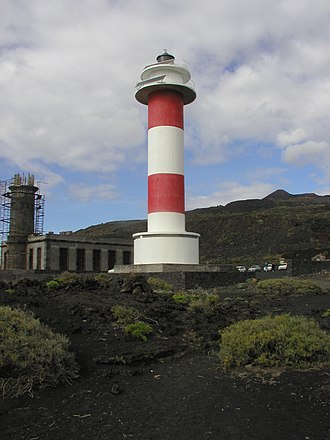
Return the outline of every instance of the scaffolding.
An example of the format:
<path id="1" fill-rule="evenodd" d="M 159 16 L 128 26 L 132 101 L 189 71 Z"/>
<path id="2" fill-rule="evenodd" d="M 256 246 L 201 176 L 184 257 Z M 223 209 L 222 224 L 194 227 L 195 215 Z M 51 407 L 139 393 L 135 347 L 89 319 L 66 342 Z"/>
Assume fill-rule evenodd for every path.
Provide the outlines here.
<path id="1" fill-rule="evenodd" d="M 34 223 L 34 234 L 37 235 L 43 235 L 44 229 L 44 215 L 45 195 L 40 195 L 40 190 L 39 188 L 35 195 L 35 207 L 34 214 L 35 212 Z"/>
<path id="2" fill-rule="evenodd" d="M 10 220 L 10 211 L 11 201 L 9 187 L 12 183 L 14 179 L 7 179 L 9 180 L 0 181 L 0 244 L 7 240 L 8 232 L 9 234 Z"/>
<path id="3" fill-rule="evenodd" d="M 0 244 L 6 241 L 9 233 L 10 225 L 11 194 L 9 188 L 12 185 L 34 185 L 34 177 L 29 175 L 27 178 L 24 176 L 16 175 L 14 178 L 6 180 L 0 181 Z M 40 189 L 38 184 L 38 189 L 35 194 L 34 211 L 34 235 L 43 235 L 44 223 L 44 217 L 45 195 L 40 194 Z"/>
<path id="4" fill-rule="evenodd" d="M 3 266 L 3 245 L 7 238 L 9 232 L 10 224 L 10 209 L 11 203 L 9 187 L 12 183 L 12 179 L 8 180 L 0 181 L 0 268 L 4 267 Z"/>

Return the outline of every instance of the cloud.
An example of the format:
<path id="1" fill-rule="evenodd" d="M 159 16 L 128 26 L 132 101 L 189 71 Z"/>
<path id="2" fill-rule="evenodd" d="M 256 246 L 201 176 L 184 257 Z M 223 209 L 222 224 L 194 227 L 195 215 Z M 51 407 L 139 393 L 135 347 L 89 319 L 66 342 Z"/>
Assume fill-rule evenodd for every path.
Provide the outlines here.
<path id="1" fill-rule="evenodd" d="M 283 150 L 282 155 L 283 161 L 289 164 L 293 164 L 296 166 L 300 166 L 313 165 L 316 170 L 313 174 L 313 180 L 319 184 L 321 183 L 326 186 L 321 192 L 327 191 L 326 187 L 330 180 L 330 146 L 328 142 L 324 141 L 320 142 L 311 141 L 307 141 L 297 144 L 287 145 Z"/>
<path id="2" fill-rule="evenodd" d="M 330 83 L 327 77 L 315 77 L 311 82 L 298 79 L 285 67 L 285 53 L 259 55 L 255 58 L 251 58 L 232 72 L 225 72 L 213 90 L 204 90 L 203 102 L 194 117 L 198 119 L 200 136 L 202 148 L 197 144 L 191 146 L 201 164 L 205 162 L 205 156 L 212 155 L 212 151 L 217 151 L 219 157 L 226 157 L 233 143 L 252 139 L 256 142 L 266 142 L 270 144 L 278 144 L 281 148 L 289 143 L 300 141 L 305 139 L 316 142 L 322 141 L 330 136 L 330 128 L 326 123 L 327 115 L 330 110 Z M 329 53 L 324 50 L 324 59 L 329 58 Z"/>
<path id="3" fill-rule="evenodd" d="M 33 166 L 55 184 L 62 182 L 66 173 L 74 171 L 107 176 L 127 167 L 134 168 L 146 161 L 146 108 L 134 100 L 134 88 L 144 65 L 154 61 L 156 55 L 165 47 L 179 59 L 184 58 L 189 61 L 197 92 L 197 101 L 186 109 L 186 147 L 193 157 L 193 163 L 205 166 L 238 160 L 259 143 L 281 150 L 283 162 L 290 165 L 312 163 L 330 178 L 329 156 L 322 146 L 330 137 L 328 118 L 330 111 L 330 68 L 329 29 L 330 7 L 328 0 L 318 0 L 312 5 L 309 0 L 268 2 L 253 0 L 246 2 L 242 0 L 210 0 L 201 15 L 201 3 L 196 0 L 152 2 L 148 0 L 135 1 L 83 0 L 79 2 L 64 0 L 49 2 L 38 0 L 31 2 L 2 0 L 3 24 L 0 31 L 0 114 L 0 158 L 28 170 Z M 314 145 L 315 155 L 310 154 L 303 145 Z M 239 193 L 232 192 L 232 198 L 246 192 L 238 184 Z M 314 157 L 326 159 L 325 163 L 318 165 Z M 262 191 L 262 186 L 255 185 L 255 191 Z"/>
<path id="4" fill-rule="evenodd" d="M 8 41 L 0 56 L 0 84 L 2 95 L 0 109 L 2 120 L 0 127 L 1 155 L 4 159 L 17 161 L 20 166 L 27 167 L 33 161 L 50 168 L 55 164 L 63 168 L 106 173 L 124 166 L 128 157 L 134 162 L 140 163 L 144 158 L 141 148 L 145 135 L 144 125 L 133 95 L 136 72 L 131 71 L 124 56 L 119 58 L 118 45 L 108 44 L 107 36 L 113 35 L 119 24 L 105 2 L 96 1 L 96 9 L 91 10 L 86 2 L 76 9 L 73 2 L 58 2 L 56 6 L 36 1 L 30 6 L 22 4 L 23 12 L 9 22 L 7 29 L 11 29 L 15 23 L 21 30 L 14 35 L 9 30 L 5 36 Z M 92 11 L 92 19 L 86 16 Z M 106 17 L 100 15 L 104 10 Z"/>
<path id="5" fill-rule="evenodd" d="M 290 131 L 284 131 L 280 132 L 277 138 L 277 144 L 283 147 L 293 144 L 301 142 L 304 140 L 308 137 L 308 133 L 306 129 L 301 127 L 296 127 L 298 128 L 295 128 Z"/>
<path id="6" fill-rule="evenodd" d="M 283 160 L 286 162 L 301 166 L 312 164 L 320 171 L 322 170 L 323 176 L 320 176 L 320 172 L 318 174 L 314 173 L 314 180 L 319 183 L 323 183 L 325 186 L 330 179 L 330 145 L 326 142 L 321 142 L 307 141 L 307 142 L 299 144 L 290 145 L 286 147 L 282 154 Z"/>
<path id="7" fill-rule="evenodd" d="M 118 195 L 115 190 L 113 185 L 105 184 L 96 185 L 92 186 L 86 185 L 73 184 L 69 186 L 69 194 L 70 198 L 82 202 L 87 202 L 100 200 L 105 201 L 116 199 Z"/>
<path id="8" fill-rule="evenodd" d="M 246 172 L 246 176 L 249 180 L 250 181 L 257 181 L 255 180 L 262 181 L 271 179 L 275 177 L 277 179 L 282 178 L 283 180 L 283 175 L 284 175 L 289 171 L 285 168 L 275 167 L 271 167 L 267 168 L 255 168 Z"/>
<path id="9" fill-rule="evenodd" d="M 187 198 L 186 209 L 189 210 L 193 209 L 212 206 L 225 205 L 234 200 L 244 200 L 249 199 L 262 198 L 269 194 L 275 190 L 275 185 L 268 183 L 258 182 L 245 186 L 235 181 L 230 181 L 219 184 L 217 190 L 207 195 L 202 195 L 190 196 Z"/>
<path id="10" fill-rule="evenodd" d="M 290 163 L 297 163 L 301 165 L 308 163 L 314 163 L 319 164 L 323 160 L 330 160 L 329 144 L 326 142 L 317 142 L 310 141 L 300 144 L 288 145 L 283 153 L 283 157 L 286 162 Z"/>

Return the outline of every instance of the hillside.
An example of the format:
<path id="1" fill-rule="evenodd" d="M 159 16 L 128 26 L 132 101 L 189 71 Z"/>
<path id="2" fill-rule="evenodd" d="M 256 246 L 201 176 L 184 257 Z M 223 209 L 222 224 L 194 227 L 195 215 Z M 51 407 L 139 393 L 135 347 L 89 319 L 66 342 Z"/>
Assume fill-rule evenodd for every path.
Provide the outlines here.
<path id="1" fill-rule="evenodd" d="M 254 199 L 232 202 L 227 205 L 193 210 L 186 213 L 186 230 L 201 233 L 200 254 L 202 262 L 232 262 L 278 255 L 282 255 L 288 258 L 299 255 L 310 257 L 321 251 L 330 250 L 330 195 L 320 196 L 312 193 L 293 195 L 283 190 L 278 190 L 262 199 Z M 134 220 L 130 221 L 118 221 L 101 224 L 77 231 L 76 235 L 100 237 L 130 237 L 133 233 L 147 230 L 146 220 Z"/>

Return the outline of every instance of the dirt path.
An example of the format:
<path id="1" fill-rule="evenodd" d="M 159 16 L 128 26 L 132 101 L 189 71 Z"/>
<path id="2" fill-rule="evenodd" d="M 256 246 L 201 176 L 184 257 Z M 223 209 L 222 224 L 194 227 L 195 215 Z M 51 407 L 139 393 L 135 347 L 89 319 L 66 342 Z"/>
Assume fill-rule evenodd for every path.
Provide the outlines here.
<path id="1" fill-rule="evenodd" d="M 249 373 L 246 377 L 228 376 L 218 370 L 214 358 L 200 355 L 187 356 L 183 358 L 150 366 L 144 370 L 143 374 L 134 376 L 97 377 L 82 378 L 71 386 L 52 389 L 34 399 L 22 398 L 8 405 L 1 417 L 2 438 L 10 440 L 56 439 L 110 439 L 117 440 L 127 438 L 165 440 L 211 439 L 238 440 L 278 439 L 299 440 L 303 439 L 326 440 L 329 426 L 329 409 L 327 402 L 330 387 L 329 372 L 320 371 L 304 372 L 286 372 L 274 377 Z"/>

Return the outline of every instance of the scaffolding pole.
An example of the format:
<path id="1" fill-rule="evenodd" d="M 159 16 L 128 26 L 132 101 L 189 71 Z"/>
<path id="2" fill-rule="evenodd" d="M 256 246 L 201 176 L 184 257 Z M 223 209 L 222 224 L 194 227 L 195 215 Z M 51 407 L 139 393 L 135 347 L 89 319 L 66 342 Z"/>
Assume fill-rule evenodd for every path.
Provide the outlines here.
<path id="1" fill-rule="evenodd" d="M 12 179 L 0 181 L 0 238 L 1 242 L 6 241 L 9 232 L 10 222 L 10 207 L 11 203 L 9 187 L 12 183 Z"/>
<path id="2" fill-rule="evenodd" d="M 45 195 L 40 195 L 40 191 L 39 188 L 37 192 L 35 195 L 35 213 L 34 230 L 34 234 L 37 235 L 43 235 L 44 225 L 44 215 Z"/>
<path id="3" fill-rule="evenodd" d="M 8 236 L 10 225 L 10 209 L 11 203 L 9 187 L 12 183 L 12 179 L 7 179 L 9 180 L 4 180 L 0 181 L 0 268 L 4 267 L 3 266 L 3 257 L 4 259 L 3 250 L 3 245 L 6 241 Z"/>

